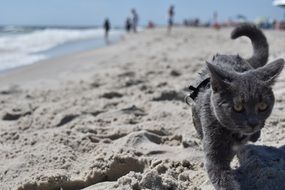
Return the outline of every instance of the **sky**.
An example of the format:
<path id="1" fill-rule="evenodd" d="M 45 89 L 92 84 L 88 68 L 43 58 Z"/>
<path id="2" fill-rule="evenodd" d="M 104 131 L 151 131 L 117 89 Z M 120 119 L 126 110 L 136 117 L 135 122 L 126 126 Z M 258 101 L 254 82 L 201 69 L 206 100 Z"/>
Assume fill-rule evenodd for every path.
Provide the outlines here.
<path id="1" fill-rule="evenodd" d="M 266 17 L 279 20 L 283 19 L 285 14 L 285 8 L 276 7 L 272 5 L 272 0 L 0 0 L 0 25 L 44 25 L 89 26 L 102 25 L 104 19 L 108 17 L 113 25 L 120 26 L 124 24 L 125 20 L 130 14 L 131 8 L 136 8 L 140 18 L 140 24 L 144 25 L 150 20 L 157 24 L 165 24 L 167 17 L 167 11 L 170 5 L 175 5 L 175 21 L 180 23 L 184 19 L 197 17 L 204 21 L 210 20 L 213 16 L 213 12 L 218 11 L 218 20 L 223 21 L 229 18 L 235 19 L 238 14 L 246 16 L 249 20 L 253 20 L 259 17 Z"/>

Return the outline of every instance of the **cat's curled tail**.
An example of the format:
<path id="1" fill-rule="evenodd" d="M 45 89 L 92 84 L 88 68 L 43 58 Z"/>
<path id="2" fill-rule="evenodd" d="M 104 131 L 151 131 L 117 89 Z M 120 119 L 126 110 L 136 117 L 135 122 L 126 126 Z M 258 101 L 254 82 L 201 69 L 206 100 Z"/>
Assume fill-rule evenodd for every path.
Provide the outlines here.
<path id="1" fill-rule="evenodd" d="M 241 36 L 246 36 L 251 40 L 253 47 L 253 54 L 251 58 L 247 59 L 247 60 L 251 65 L 252 67 L 256 68 L 264 66 L 267 62 L 268 59 L 269 49 L 266 37 L 265 36 L 261 30 L 257 28 L 254 24 L 245 23 L 239 25 L 232 31 L 231 36 L 232 39 L 235 39 Z"/>

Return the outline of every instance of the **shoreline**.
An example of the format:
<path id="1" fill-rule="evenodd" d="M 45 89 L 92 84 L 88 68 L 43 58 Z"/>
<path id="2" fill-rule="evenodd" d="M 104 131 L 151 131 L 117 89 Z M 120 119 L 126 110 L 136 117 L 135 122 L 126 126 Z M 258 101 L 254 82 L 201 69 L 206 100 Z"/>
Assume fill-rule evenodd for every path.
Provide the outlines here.
<path id="1" fill-rule="evenodd" d="M 80 66 L 80 60 L 81 58 L 85 60 L 88 59 L 96 59 L 96 54 L 103 50 L 112 46 L 116 46 L 118 44 L 122 43 L 122 39 L 126 38 L 126 34 L 121 34 L 115 42 L 110 44 L 99 45 L 98 47 L 92 49 L 84 50 L 76 52 L 64 54 L 62 55 L 49 58 L 31 64 L 19 66 L 17 67 L 1 71 L 0 74 L 0 88 L 6 88 L 12 85 L 25 85 L 26 82 L 30 82 L 38 79 L 42 80 L 47 81 L 54 77 L 54 79 L 58 80 L 63 79 L 60 75 L 69 69 L 76 69 L 77 66 Z M 76 60 L 76 63 L 73 61 Z M 86 61 L 89 62 L 91 61 Z"/>
<path id="2" fill-rule="evenodd" d="M 38 62 L 74 53 L 86 51 L 106 46 L 104 35 L 104 31 L 102 28 L 96 29 L 60 29 L 56 29 L 50 28 L 42 30 L 43 29 L 29 29 L 24 27 L 22 32 L 16 32 L 12 35 L 4 32 L 2 34 L 0 30 L 1 40 L 0 49 L 0 68 L 1 72 L 7 70 L 15 68 L 22 66 L 34 64 Z M 110 33 L 109 40 L 115 44 L 120 38 L 120 36 L 124 34 L 122 30 L 111 30 Z"/>
<path id="3" fill-rule="evenodd" d="M 45 80 L 50 80 L 51 76 L 56 77 L 66 70 L 70 69 L 80 65 L 80 63 L 71 63 L 74 57 L 79 62 L 78 57 L 82 57 L 84 61 L 89 62 L 88 57 L 83 56 L 90 56 L 89 59 L 96 59 L 96 55 L 97 51 L 104 51 L 104 49 L 122 43 L 127 40 L 136 36 L 138 34 L 130 34 L 122 33 L 115 42 L 108 45 L 104 44 L 92 49 L 84 50 L 76 52 L 73 52 L 53 57 L 48 58 L 31 64 L 20 66 L 6 70 L 0 71 L 0 88 L 6 87 L 16 84 L 20 84 L 21 85 L 25 82 L 31 81 L 36 79 L 45 78 Z M 192 30 L 190 29 L 199 30 L 209 30 L 215 32 L 220 32 L 211 28 L 179 27 L 175 30 L 181 28 L 184 30 Z M 265 32 L 278 33 L 282 33 L 282 31 L 277 31 L 265 30 Z M 159 27 L 154 30 L 164 30 L 164 27 Z M 229 30 L 232 28 L 223 28 L 220 30 Z M 140 34 L 145 31 L 141 31 Z M 56 68 L 58 64 L 59 68 Z M 60 76 L 57 80 L 61 78 Z"/>

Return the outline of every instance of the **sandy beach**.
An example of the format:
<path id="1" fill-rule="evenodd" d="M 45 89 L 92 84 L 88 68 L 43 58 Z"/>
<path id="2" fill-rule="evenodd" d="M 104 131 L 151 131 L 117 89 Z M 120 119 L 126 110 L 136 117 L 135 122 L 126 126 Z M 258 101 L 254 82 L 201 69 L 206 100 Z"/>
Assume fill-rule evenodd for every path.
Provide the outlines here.
<path id="1" fill-rule="evenodd" d="M 91 51 L 70 55 L 7 71 L 0 74 L 0 189 L 7 190 L 11 189 L 28 190 L 73 190 L 86 188 L 86 190 L 115 189 L 190 190 L 213 190 L 204 169 L 201 143 L 192 124 L 191 109 L 184 101 L 185 95 L 189 93 L 188 87 L 201 67 L 217 53 L 226 54 L 238 54 L 246 58 L 252 54 L 252 47 L 248 38 L 241 38 L 234 41 L 230 39 L 231 28 L 222 29 L 218 31 L 208 28 L 174 28 L 172 35 L 167 35 L 165 27 L 126 36 L 118 43 Z M 275 108 L 262 133 L 261 137 L 255 145 L 272 146 L 277 148 L 285 145 L 285 72 L 282 73 L 274 87 L 276 98 Z M 265 187 L 262 183 L 275 183 L 284 189 L 285 163 L 285 150 L 280 149 L 284 153 L 280 160 L 270 166 L 255 170 L 252 164 L 244 163 L 249 167 L 241 167 L 239 171 L 246 173 L 247 169 L 260 174 L 255 182 L 255 187 Z M 264 31 L 270 46 L 270 61 L 279 58 L 285 58 L 285 31 Z M 238 162 L 236 158 L 232 168 L 238 168 Z M 268 176 L 279 176 L 280 178 L 269 178 Z M 242 176 L 241 181 L 247 181 Z M 257 152 L 262 150 L 257 147 Z"/>

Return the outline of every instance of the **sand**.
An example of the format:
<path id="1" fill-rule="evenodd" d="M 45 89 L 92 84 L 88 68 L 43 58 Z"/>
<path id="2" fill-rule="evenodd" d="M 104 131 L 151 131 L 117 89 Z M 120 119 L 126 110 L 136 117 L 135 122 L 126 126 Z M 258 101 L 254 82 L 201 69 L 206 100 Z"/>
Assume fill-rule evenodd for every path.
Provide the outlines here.
<path id="1" fill-rule="evenodd" d="M 213 190 L 204 169 L 201 143 L 193 127 L 190 108 L 184 101 L 184 96 L 188 93 L 187 88 L 203 64 L 217 53 L 239 54 L 244 57 L 250 56 L 252 52 L 250 41 L 244 38 L 233 41 L 229 39 L 231 28 L 218 31 L 201 28 L 175 28 L 169 37 L 165 28 L 140 32 L 138 35 L 125 36 L 119 43 L 103 48 L 67 56 L 8 71 L 0 74 L 0 189 L 41 190 L 71 190 L 87 188 L 85 190 L 118 189 L 151 189 L 155 190 L 178 189 L 198 189 Z M 284 176 L 285 153 L 283 149 L 277 149 L 285 144 L 285 119 L 284 115 L 285 89 L 285 74 L 283 71 L 274 88 L 276 96 L 276 104 L 274 110 L 263 131 L 260 140 L 254 145 L 261 145 L 246 148 L 232 164 L 244 188 L 259 189 L 271 188 L 260 184 L 277 184 L 275 189 L 284 189 L 284 182 L 277 176 Z M 270 47 L 270 59 L 285 58 L 285 32 L 265 31 Z M 256 175 L 251 180 L 247 180 L 248 171 Z M 239 167 L 237 159 L 240 159 L 241 167 Z M 272 146 L 276 148 L 269 148 L 265 146 Z"/>

